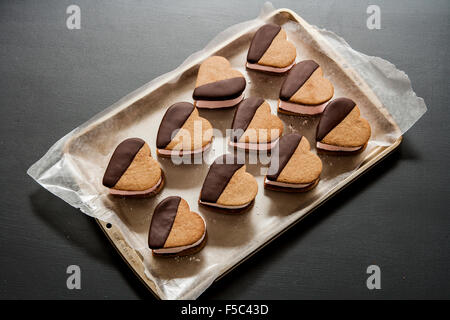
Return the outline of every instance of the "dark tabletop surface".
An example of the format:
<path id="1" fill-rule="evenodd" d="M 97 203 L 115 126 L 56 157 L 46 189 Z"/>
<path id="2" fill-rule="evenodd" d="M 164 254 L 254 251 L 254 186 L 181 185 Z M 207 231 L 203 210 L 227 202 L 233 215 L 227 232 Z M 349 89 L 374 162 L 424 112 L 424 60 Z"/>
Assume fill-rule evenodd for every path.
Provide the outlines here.
<path id="1" fill-rule="evenodd" d="M 0 156 L 0 298 L 88 298 L 111 299 L 153 298 L 118 255 L 93 220 L 43 189 L 26 174 L 27 168 L 36 161 L 62 136 L 123 96 L 154 78 L 177 67 L 187 56 L 201 48 L 220 31 L 233 24 L 254 18 L 262 7 L 263 1 L 182 1 L 178 3 L 163 1 L 0 1 Z M 428 112 L 405 136 L 400 148 L 371 171 L 205 292 L 200 299 L 234 298 L 239 299 L 368 298 L 450 298 L 450 255 L 449 168 L 450 159 L 449 120 L 450 2 L 446 0 L 350 1 L 295 1 L 274 1 L 274 6 L 291 8 L 312 24 L 329 29 L 344 37 L 357 50 L 389 60 L 410 76 L 414 90 L 427 102 Z M 66 7 L 73 3 L 81 7 L 81 30 L 67 30 L 66 25 Z M 368 4 L 378 4 L 381 10 L 381 30 L 369 30 L 366 26 Z M 68 290 L 66 268 L 73 263 L 81 268 L 81 290 Z M 373 263 L 381 268 L 381 290 L 368 290 L 366 268 Z"/>

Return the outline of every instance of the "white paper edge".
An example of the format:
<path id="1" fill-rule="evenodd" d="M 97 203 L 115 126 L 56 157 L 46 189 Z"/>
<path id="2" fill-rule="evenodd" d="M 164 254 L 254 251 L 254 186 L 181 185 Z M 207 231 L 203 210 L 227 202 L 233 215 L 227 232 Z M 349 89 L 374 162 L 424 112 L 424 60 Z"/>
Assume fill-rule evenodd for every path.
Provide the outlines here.
<path id="1" fill-rule="evenodd" d="M 192 54 L 178 67 L 172 71 L 162 75 L 149 82 L 121 99 L 109 107 L 67 134 L 53 145 L 44 156 L 30 167 L 27 172 L 34 180 L 52 193 L 87 215 L 107 221 L 116 220 L 113 213 L 95 206 L 95 198 L 86 200 L 84 195 L 80 192 L 78 185 L 74 178 L 76 170 L 75 165 L 68 155 L 63 153 L 63 149 L 67 141 L 84 129 L 94 123 L 121 111 L 133 102 L 138 100 L 154 90 L 159 83 L 170 79 L 169 83 L 177 82 L 178 78 L 174 76 L 182 69 L 219 44 L 230 40 L 240 30 L 248 27 L 261 25 L 266 17 L 274 12 L 274 8 L 270 2 L 266 2 L 263 7 L 258 18 L 231 26 L 218 35 L 206 45 L 204 49 Z M 393 64 L 378 57 L 367 56 L 351 48 L 344 39 L 330 31 L 313 26 L 330 44 L 336 51 L 349 61 L 352 61 L 352 66 L 368 84 L 377 96 L 381 93 L 385 93 L 390 87 L 372 83 L 364 74 L 374 68 L 387 73 L 390 79 L 394 79 L 403 85 L 406 89 L 406 94 L 400 98 L 403 104 L 408 106 L 408 111 L 412 108 L 415 112 L 412 119 L 406 121 L 395 113 L 396 106 L 386 104 L 380 97 L 381 101 L 397 122 L 403 134 L 426 112 L 427 108 L 422 98 L 417 97 L 411 87 L 411 83 L 406 73 L 395 68 Z M 196 290 L 176 298 L 183 299 L 196 299 L 215 279 L 215 275 L 203 280 L 202 286 L 197 286 Z M 63 167 L 68 173 L 72 173 L 72 177 L 61 177 L 58 173 Z M 254 244 L 242 252 L 242 256 L 246 256 L 254 250 Z M 163 299 L 168 298 L 158 289 L 159 296 Z M 133 247 L 134 239 L 128 237 L 129 244 Z M 365 58 L 371 63 L 366 66 Z M 119 222 L 115 225 L 121 230 Z M 147 271 L 147 276 L 152 277 Z"/>

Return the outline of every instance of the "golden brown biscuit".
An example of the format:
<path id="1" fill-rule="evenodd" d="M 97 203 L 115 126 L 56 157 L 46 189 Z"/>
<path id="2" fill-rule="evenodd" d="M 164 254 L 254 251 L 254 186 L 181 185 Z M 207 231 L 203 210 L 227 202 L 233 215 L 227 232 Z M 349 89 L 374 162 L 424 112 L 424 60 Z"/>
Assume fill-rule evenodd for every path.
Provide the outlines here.
<path id="1" fill-rule="evenodd" d="M 286 32 L 279 26 L 275 24 L 267 24 L 258 29 L 252 40 L 247 57 L 247 68 L 259 71 L 274 73 L 284 73 L 290 70 L 294 64 L 296 56 L 296 49 L 294 45 L 287 40 Z"/>
<path id="2" fill-rule="evenodd" d="M 271 163 L 265 179 L 264 187 L 271 190 L 293 192 L 303 192 L 311 190 L 318 184 L 322 168 L 322 163 L 319 157 L 310 151 L 310 145 L 307 139 L 299 134 L 294 133 L 281 137 L 278 145 L 272 153 Z"/>
<path id="3" fill-rule="evenodd" d="M 343 154 L 347 154 L 358 153 L 364 150 L 371 136 L 371 128 L 367 120 L 360 116 L 360 111 L 355 102 L 347 98 L 339 98 L 332 101 L 327 105 L 319 122 L 316 133 L 317 149 L 321 151 L 334 154 L 338 153 Z"/>
<path id="4" fill-rule="evenodd" d="M 198 214 L 191 211 L 187 202 L 180 197 L 173 196 L 165 199 L 159 203 L 155 209 L 153 214 L 149 232 L 148 243 L 149 247 L 155 256 L 180 256 L 193 254 L 201 250 L 204 246 L 206 242 L 206 225 L 204 219 Z"/>
<path id="5" fill-rule="evenodd" d="M 156 194 L 161 190 L 164 184 L 164 177 L 158 162 L 151 156 L 151 152 L 149 147 L 144 140 L 137 138 L 131 138 L 125 140 L 117 146 L 105 171 L 103 179 L 103 185 L 109 188 L 110 194 L 121 196 L 147 196 Z"/>
<path id="6" fill-rule="evenodd" d="M 270 150 L 275 146 L 279 138 L 283 132 L 284 126 L 281 120 L 275 115 L 271 114 L 270 106 L 264 99 L 253 97 L 244 100 L 238 105 L 233 119 L 232 128 L 232 134 L 230 138 L 230 145 L 236 148 L 248 150 Z"/>
<path id="7" fill-rule="evenodd" d="M 169 157 L 173 155 L 183 156 L 187 154 L 192 155 L 203 152 L 210 147 L 212 139 L 212 127 L 209 121 L 199 116 L 198 110 L 190 103 L 186 102 L 181 102 L 173 105 L 167 110 L 162 120 L 158 131 L 157 140 L 157 152 L 159 156 Z"/>
<path id="8" fill-rule="evenodd" d="M 282 85 L 279 98 L 278 112 L 297 115 L 316 115 L 322 113 L 327 103 L 332 97 L 334 93 L 334 88 L 330 81 L 323 77 L 323 72 L 319 65 L 314 60 L 305 60 L 295 65 L 290 72 Z"/>
<path id="9" fill-rule="evenodd" d="M 218 108 L 224 108 L 237 105 L 243 98 L 243 92 L 246 86 L 246 81 L 242 73 L 232 68 L 230 63 L 226 58 L 219 56 L 212 56 L 204 61 L 200 66 L 193 95 L 194 103 L 196 107 L 213 109 Z"/>
<path id="10" fill-rule="evenodd" d="M 211 166 L 203 184 L 199 199 L 199 204 L 231 213 L 245 211 L 251 205 L 255 198 L 258 190 L 256 179 L 250 174 L 246 172 L 245 164 L 239 164 L 237 157 L 229 154 L 218 157 Z"/>

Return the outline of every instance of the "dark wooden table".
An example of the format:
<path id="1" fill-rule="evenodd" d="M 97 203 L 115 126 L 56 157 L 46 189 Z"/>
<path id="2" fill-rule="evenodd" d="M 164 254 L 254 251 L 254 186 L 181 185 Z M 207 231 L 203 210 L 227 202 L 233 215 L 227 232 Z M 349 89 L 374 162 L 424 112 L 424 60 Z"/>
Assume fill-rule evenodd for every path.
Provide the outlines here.
<path id="1" fill-rule="evenodd" d="M 233 24 L 254 18 L 262 5 L 262 1 L 181 1 L 177 3 L 162 1 L 1 1 L 0 6 L 0 152 L 1 156 L 0 247 L 0 298 L 126 298 L 152 298 L 113 249 L 94 221 L 41 188 L 26 175 L 26 169 L 62 136 L 134 89 L 177 66 L 191 53 L 201 48 L 220 31 Z M 274 6 L 291 8 L 311 23 L 334 31 L 346 39 L 357 50 L 389 60 L 410 76 L 414 89 L 427 103 L 429 111 L 407 134 L 399 150 L 362 178 L 208 290 L 201 298 L 273 299 L 331 298 L 450 298 L 450 257 L 449 166 L 450 162 L 449 121 L 450 2 L 446 0 L 420 1 L 416 0 L 380 1 L 294 1 L 274 1 Z M 366 268 L 373 264 L 380 266 L 382 290 L 369 291 L 366 286 Z M 73 3 L 81 7 L 81 30 L 68 30 L 66 26 L 66 8 Z M 73 264 L 81 266 L 82 290 L 68 290 L 66 268 Z M 381 10 L 381 30 L 369 30 L 366 26 L 368 4 L 378 4 Z"/>

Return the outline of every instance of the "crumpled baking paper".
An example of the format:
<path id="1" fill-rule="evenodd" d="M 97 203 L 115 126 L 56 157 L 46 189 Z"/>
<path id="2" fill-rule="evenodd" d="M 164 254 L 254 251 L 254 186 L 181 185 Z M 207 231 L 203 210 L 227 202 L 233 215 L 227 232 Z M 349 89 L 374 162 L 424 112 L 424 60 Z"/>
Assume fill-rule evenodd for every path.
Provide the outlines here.
<path id="1" fill-rule="evenodd" d="M 286 14 L 277 13 L 270 3 L 265 3 L 258 18 L 232 26 L 218 35 L 202 50 L 191 55 L 178 68 L 155 79 L 125 97 L 68 134 L 55 143 L 42 158 L 29 168 L 28 174 L 42 186 L 71 205 L 88 215 L 113 224 L 121 231 L 128 244 L 142 255 L 146 276 L 156 284 L 156 294 L 163 299 L 194 299 L 210 286 L 213 281 L 305 215 L 326 196 L 345 184 L 345 180 L 361 166 L 365 158 L 377 153 L 380 147 L 389 147 L 426 112 L 425 102 L 414 93 L 408 76 L 386 60 L 365 55 L 352 49 L 346 41 L 332 32 L 309 25 L 305 22 L 297 23 L 286 19 Z M 307 194 L 297 195 L 263 191 L 264 167 L 258 164 L 247 164 L 248 169 L 256 178 L 260 187 L 253 209 L 246 214 L 235 216 L 214 213 L 197 205 L 198 194 L 209 165 L 190 165 L 176 166 L 165 160 L 159 160 L 167 177 L 167 186 L 153 199 L 111 199 L 101 184 L 102 175 L 115 146 L 126 137 L 135 136 L 144 138 L 149 144 L 154 155 L 157 126 L 166 108 L 174 102 L 184 100 L 190 101 L 197 68 L 202 59 L 212 54 L 225 55 L 235 68 L 243 72 L 249 82 L 245 94 L 261 94 L 268 101 L 275 113 L 277 95 L 282 78 L 249 73 L 244 69 L 245 57 L 251 36 L 260 26 L 269 21 L 280 23 L 287 32 L 288 38 L 297 46 L 298 60 L 313 58 L 321 64 L 326 76 L 334 83 L 336 96 L 349 96 L 358 102 L 362 113 L 371 123 L 373 132 L 368 148 L 362 155 L 353 157 L 322 157 L 324 168 L 318 187 Z M 192 211 L 199 212 L 206 220 L 209 238 L 206 247 L 194 256 L 170 259 L 155 259 L 147 247 L 147 232 L 155 205 L 164 198 L 175 194 L 187 199 Z M 286 132 L 299 131 L 313 144 L 316 120 L 284 116 Z M 215 127 L 224 130 L 230 127 L 233 111 L 218 115 L 211 111 L 200 111 L 201 115 L 209 119 Z M 226 139 L 215 137 L 213 149 L 207 156 L 207 163 L 226 151 Z"/>

